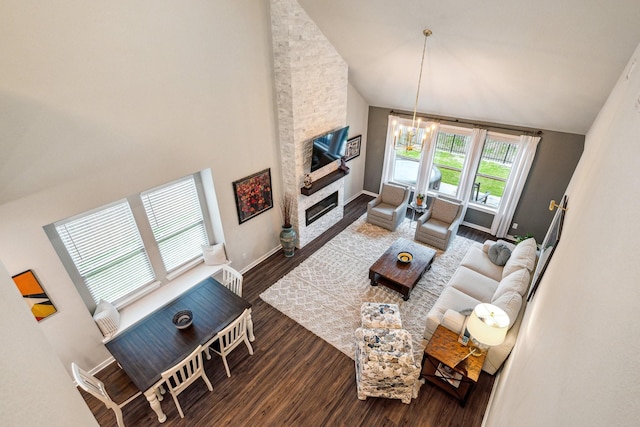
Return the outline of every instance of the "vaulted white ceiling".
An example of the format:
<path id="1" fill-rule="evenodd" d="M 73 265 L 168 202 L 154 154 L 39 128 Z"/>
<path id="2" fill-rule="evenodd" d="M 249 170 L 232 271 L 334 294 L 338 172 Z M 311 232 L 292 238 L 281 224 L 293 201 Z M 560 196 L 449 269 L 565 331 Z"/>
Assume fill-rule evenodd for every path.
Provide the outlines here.
<path id="1" fill-rule="evenodd" d="M 640 40 L 640 0 L 482 0 L 297 0 L 348 64 L 350 82 L 370 105 L 413 111 L 424 39 L 422 30 L 429 27 L 434 33 L 428 40 L 418 111 L 423 113 L 584 134 L 589 128 Z"/>

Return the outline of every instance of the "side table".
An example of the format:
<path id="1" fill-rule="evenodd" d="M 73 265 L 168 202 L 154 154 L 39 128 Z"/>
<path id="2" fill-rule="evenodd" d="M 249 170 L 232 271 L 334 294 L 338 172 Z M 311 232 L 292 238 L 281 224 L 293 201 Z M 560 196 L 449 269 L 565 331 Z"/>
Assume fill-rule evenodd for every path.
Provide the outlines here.
<path id="1" fill-rule="evenodd" d="M 473 385 L 477 382 L 486 356 L 486 351 L 478 356 L 471 356 L 460 362 L 463 358 L 469 354 L 470 347 L 458 343 L 458 334 L 439 325 L 425 349 L 423 360 L 421 375 L 425 379 L 458 399 L 463 408 L 469 393 Z"/>
<path id="2" fill-rule="evenodd" d="M 421 205 L 417 205 L 414 199 L 409 205 L 409 206 L 412 210 L 412 222 L 415 222 L 415 218 L 416 212 L 420 214 L 424 213 L 427 209 L 427 205 L 426 201 Z"/>

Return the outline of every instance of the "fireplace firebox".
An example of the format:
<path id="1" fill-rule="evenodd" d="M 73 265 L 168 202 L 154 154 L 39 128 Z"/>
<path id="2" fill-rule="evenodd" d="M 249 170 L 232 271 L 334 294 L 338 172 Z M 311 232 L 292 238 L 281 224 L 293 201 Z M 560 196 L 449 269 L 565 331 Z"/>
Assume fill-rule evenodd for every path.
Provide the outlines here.
<path id="1" fill-rule="evenodd" d="M 323 199 L 317 203 L 305 210 L 306 227 L 307 226 L 316 221 L 329 212 L 338 206 L 338 192 L 336 192 Z"/>

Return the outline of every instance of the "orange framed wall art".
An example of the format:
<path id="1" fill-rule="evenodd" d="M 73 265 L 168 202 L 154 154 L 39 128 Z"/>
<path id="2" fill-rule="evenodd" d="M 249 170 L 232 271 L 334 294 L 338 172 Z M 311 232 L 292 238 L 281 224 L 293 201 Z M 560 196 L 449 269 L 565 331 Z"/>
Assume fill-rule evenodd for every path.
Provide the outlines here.
<path id="1" fill-rule="evenodd" d="M 32 270 L 28 270 L 12 277 L 25 301 L 38 321 L 48 317 L 57 312 L 56 308 L 39 282 Z"/>

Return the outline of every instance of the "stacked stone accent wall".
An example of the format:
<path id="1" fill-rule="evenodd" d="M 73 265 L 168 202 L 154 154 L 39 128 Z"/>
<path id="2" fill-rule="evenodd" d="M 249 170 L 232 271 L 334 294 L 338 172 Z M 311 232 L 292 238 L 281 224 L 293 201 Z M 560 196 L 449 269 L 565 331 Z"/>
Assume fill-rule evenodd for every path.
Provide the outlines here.
<path id="1" fill-rule="evenodd" d="M 341 179 L 311 196 L 300 195 L 305 173 L 309 172 L 312 147 L 312 138 L 326 132 L 346 125 L 347 110 L 348 66 L 302 8 L 296 0 L 270 0 L 274 70 L 283 190 L 295 195 L 295 214 L 292 221 L 298 235 L 298 247 L 302 247 L 340 220 L 343 216 L 344 198 L 344 179 Z M 305 226 L 305 209 L 335 191 L 338 191 L 339 207 L 309 226 Z M 312 176 L 315 180 L 337 169 L 337 162 L 315 172 Z"/>

